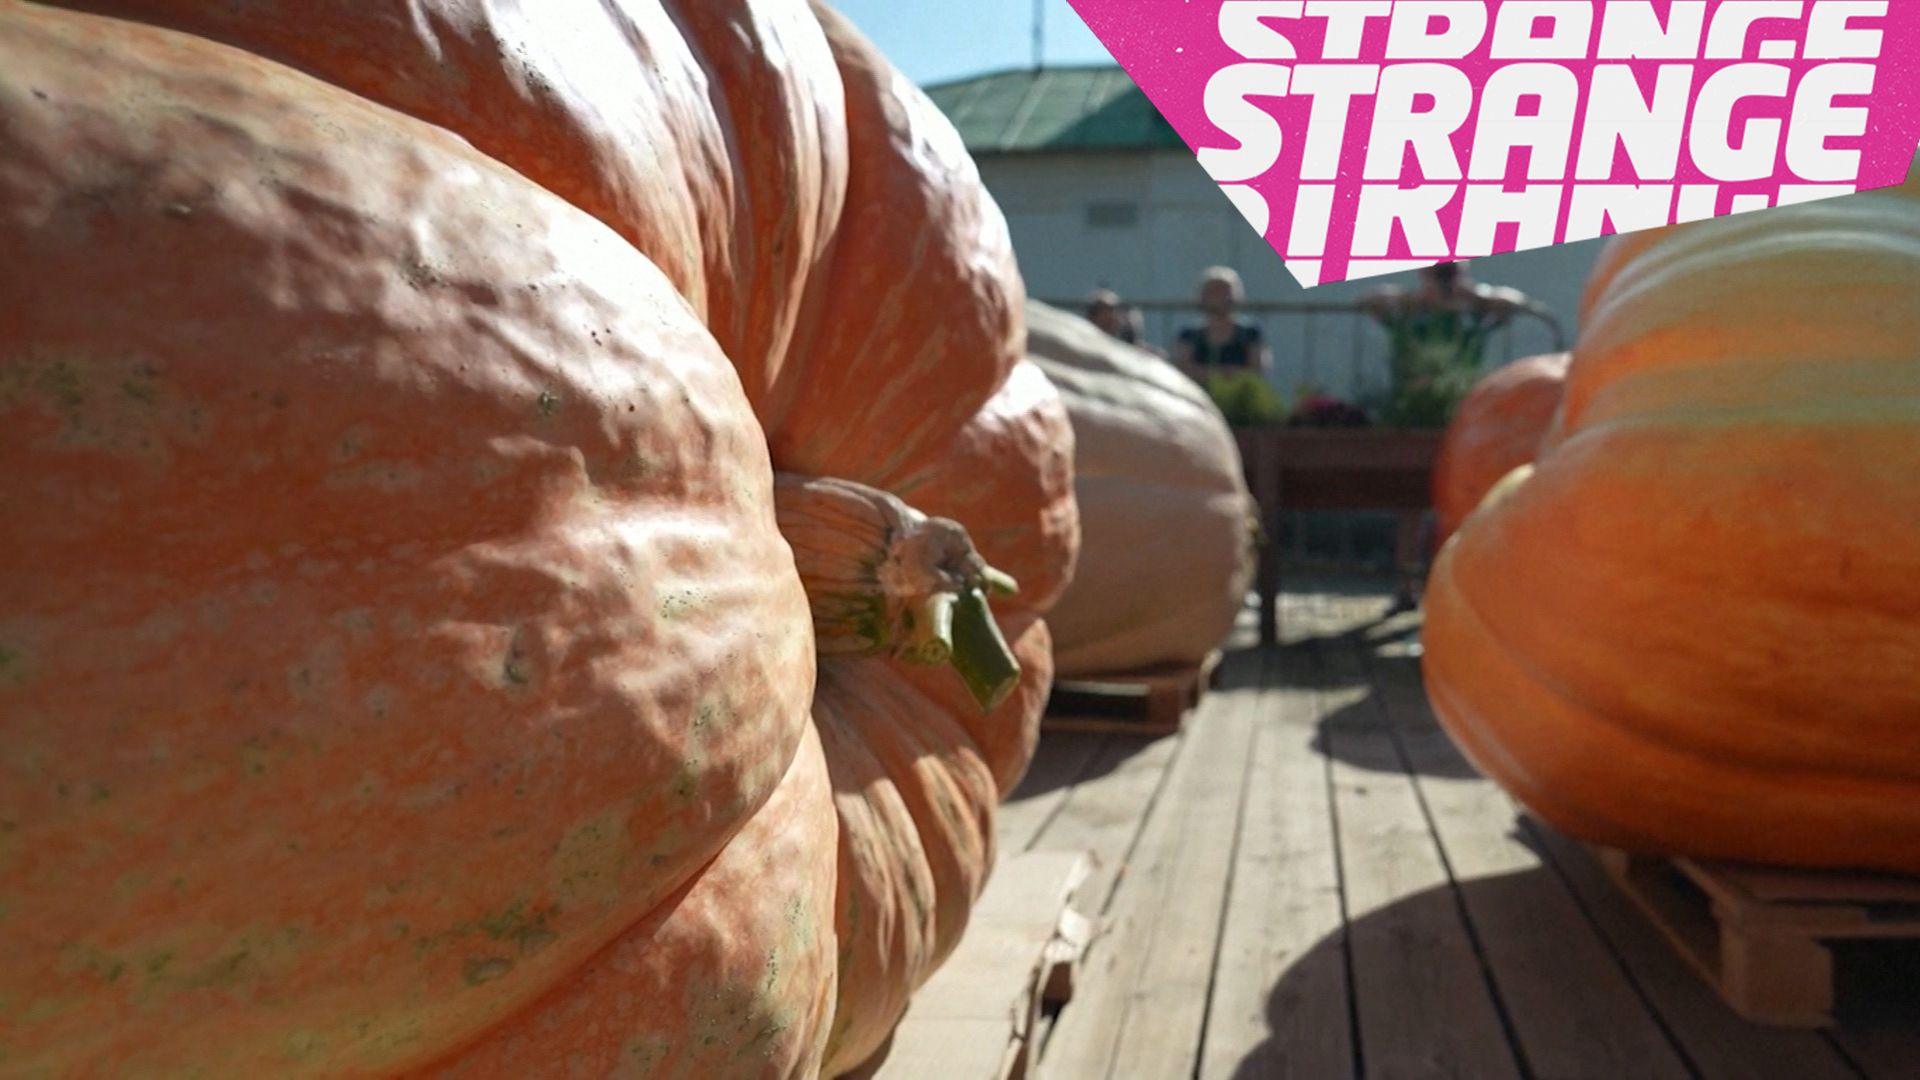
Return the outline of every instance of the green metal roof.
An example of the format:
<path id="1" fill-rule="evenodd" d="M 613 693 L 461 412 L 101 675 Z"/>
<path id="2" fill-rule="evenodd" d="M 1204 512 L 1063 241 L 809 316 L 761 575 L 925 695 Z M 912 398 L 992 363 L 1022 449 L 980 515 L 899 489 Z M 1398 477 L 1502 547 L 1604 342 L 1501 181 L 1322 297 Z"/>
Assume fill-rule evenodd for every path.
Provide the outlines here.
<path id="1" fill-rule="evenodd" d="M 1186 147 L 1182 140 L 1120 67 L 1106 65 L 1015 70 L 988 74 L 928 87 L 927 93 L 955 124 L 969 150 L 977 154 L 1043 151 L 1106 151 Z"/>

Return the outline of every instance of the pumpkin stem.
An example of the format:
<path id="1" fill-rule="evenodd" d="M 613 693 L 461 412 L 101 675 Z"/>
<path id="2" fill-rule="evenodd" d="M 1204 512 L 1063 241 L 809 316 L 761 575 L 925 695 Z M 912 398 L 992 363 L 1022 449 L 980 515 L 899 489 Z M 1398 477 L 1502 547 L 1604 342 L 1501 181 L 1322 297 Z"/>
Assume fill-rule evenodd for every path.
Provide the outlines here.
<path id="1" fill-rule="evenodd" d="M 1004 701 L 1019 682 L 1020 668 L 991 613 L 984 590 L 973 586 L 960 595 L 953 615 L 952 652 L 951 663 L 971 694 L 985 711 L 990 711 Z"/>
<path id="2" fill-rule="evenodd" d="M 952 658 L 954 643 L 954 613 L 957 597 L 953 592 L 939 592 L 925 597 L 914 606 L 911 613 L 912 636 L 902 655 L 916 662 L 930 664 L 947 663 Z"/>
<path id="3" fill-rule="evenodd" d="M 1019 585 L 1012 576 L 988 565 L 960 523 L 926 515 L 888 493 L 847 480 L 776 474 L 775 505 L 779 525 L 790 546 L 812 610 L 818 656 L 890 655 L 916 663 L 952 665 L 974 698 L 988 711 L 1003 701 L 1017 683 L 1020 668 L 992 616 L 986 597 L 1015 595 Z"/>
<path id="4" fill-rule="evenodd" d="M 995 596 L 1009 597 L 1017 594 L 1019 590 L 1017 579 L 991 566 L 985 566 L 981 576 L 989 594 Z"/>

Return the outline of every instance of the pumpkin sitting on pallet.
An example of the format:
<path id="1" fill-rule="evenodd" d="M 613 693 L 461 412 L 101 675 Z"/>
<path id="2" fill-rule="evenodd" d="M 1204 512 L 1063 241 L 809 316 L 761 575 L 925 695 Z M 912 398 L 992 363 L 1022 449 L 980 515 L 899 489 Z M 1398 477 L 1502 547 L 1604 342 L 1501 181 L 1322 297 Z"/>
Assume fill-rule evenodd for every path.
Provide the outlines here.
<path id="1" fill-rule="evenodd" d="M 991 862 L 991 807 L 1024 769 L 1051 671 L 1043 612 L 1070 572 L 1076 539 L 1068 423 L 1049 384 L 1020 358 L 1022 289 L 1002 222 L 945 119 L 836 17 L 794 0 L 476 5 L 457 0 L 343 0 L 215 5 L 179 0 L 71 4 L 127 20 L 0 2 L 0 246 L 17 272 L 0 281 L 0 441 L 11 550 L 0 579 L 0 994 L 8 1005 L 7 1066 L 48 1072 L 529 1075 L 557 1070 L 714 1076 L 837 1073 L 869 1054 L 958 935 Z"/>
<path id="2" fill-rule="evenodd" d="M 1795 866 L 1881 868 L 1920 873 L 1920 547 L 1912 543 L 1920 507 L 1920 175 L 1904 187 L 1692 224 L 1615 240 L 1595 270 L 1559 417 L 1535 464 L 1502 481 L 1440 555 L 1427 596 L 1424 673 L 1436 712 L 1476 763 L 1549 821 L 1582 838 L 1632 850 Z"/>
<path id="3" fill-rule="evenodd" d="M 1106 676 L 1158 665 L 1197 665 L 1223 642 L 1243 606 L 1251 573 L 1254 510 L 1233 436 L 1207 393 L 1169 364 L 1107 335 L 1085 319 L 1035 302 L 1028 303 L 1028 351 L 1058 388 L 1075 431 L 1075 488 L 1083 526 L 1083 552 L 1075 578 L 1049 615 L 1058 673 L 1063 676 Z"/>
<path id="4" fill-rule="evenodd" d="M 1519 467 L 1532 462 L 1559 406 L 1570 356 L 1560 353 L 1531 357 L 1502 366 L 1481 379 L 1458 405 L 1441 441 L 1433 469 L 1433 498 L 1438 527 L 1437 542 L 1445 542 L 1499 480 Z"/>

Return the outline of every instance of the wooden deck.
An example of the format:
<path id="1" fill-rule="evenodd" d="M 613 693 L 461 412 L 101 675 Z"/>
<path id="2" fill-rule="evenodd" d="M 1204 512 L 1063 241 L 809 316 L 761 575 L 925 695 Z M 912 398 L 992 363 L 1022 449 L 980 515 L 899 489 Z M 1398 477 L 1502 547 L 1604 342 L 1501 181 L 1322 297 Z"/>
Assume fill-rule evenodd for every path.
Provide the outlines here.
<path id="1" fill-rule="evenodd" d="M 1841 1027 L 1828 1033 L 1754 1027 L 1728 1011 L 1612 885 L 1587 851 L 1521 814 L 1496 786 L 1475 775 L 1434 722 L 1418 681 L 1418 616 L 1384 620 L 1385 592 L 1329 590 L 1284 598 L 1282 647 L 1231 651 L 1218 685 L 1179 735 L 1153 740 L 1116 735 L 1050 733 L 1000 824 L 1003 851 L 1092 850 L 1100 861 L 1077 901 L 1106 924 L 1087 957 L 1072 1001 L 1043 1033 L 1037 1075 L 1054 1080 L 1090 1078 L 1662 1078 L 1666 1077 L 1903 1078 L 1920 1076 L 1920 955 L 1884 944 L 1842 956 Z"/>

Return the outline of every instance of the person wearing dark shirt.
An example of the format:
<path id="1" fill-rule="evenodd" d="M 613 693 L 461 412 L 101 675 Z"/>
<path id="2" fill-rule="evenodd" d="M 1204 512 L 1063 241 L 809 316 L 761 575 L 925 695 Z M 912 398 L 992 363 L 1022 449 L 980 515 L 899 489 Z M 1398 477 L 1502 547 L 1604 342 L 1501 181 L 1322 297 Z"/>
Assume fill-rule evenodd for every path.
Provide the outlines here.
<path id="1" fill-rule="evenodd" d="M 1248 372 L 1264 375 L 1269 365 L 1269 353 L 1260 326 L 1237 318 L 1236 309 L 1244 299 L 1244 287 L 1238 274 L 1230 268 L 1215 267 L 1205 271 L 1200 283 L 1198 297 L 1199 307 L 1204 317 L 1201 324 L 1181 329 L 1175 343 L 1173 362 L 1183 371 L 1200 382 L 1221 374 Z"/>

